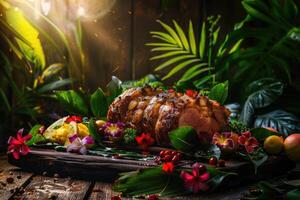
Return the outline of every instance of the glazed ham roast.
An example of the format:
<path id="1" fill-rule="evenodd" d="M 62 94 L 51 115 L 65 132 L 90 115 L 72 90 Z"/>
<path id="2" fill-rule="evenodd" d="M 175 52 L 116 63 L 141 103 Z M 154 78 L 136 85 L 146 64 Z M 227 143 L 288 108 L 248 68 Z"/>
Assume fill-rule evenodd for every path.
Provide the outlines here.
<path id="1" fill-rule="evenodd" d="M 110 105 L 107 116 L 108 121 L 115 122 L 123 122 L 128 126 L 144 132 L 151 133 L 155 137 L 158 144 L 163 145 L 169 145 L 169 132 L 178 127 L 187 125 L 192 127 L 197 131 L 200 142 L 210 142 L 213 133 L 228 125 L 228 118 L 230 114 L 230 111 L 215 101 L 210 100 L 206 96 L 198 95 L 197 94 L 191 97 L 181 93 L 164 91 L 146 86 L 141 88 L 132 88 L 127 90 L 113 101 L 115 102 Z"/>

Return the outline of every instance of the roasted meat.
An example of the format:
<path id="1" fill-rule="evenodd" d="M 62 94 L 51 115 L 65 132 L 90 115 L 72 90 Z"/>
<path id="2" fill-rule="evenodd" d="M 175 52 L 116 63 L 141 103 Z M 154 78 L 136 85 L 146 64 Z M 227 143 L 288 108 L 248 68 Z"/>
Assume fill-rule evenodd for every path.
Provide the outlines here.
<path id="1" fill-rule="evenodd" d="M 140 88 L 132 88 L 126 91 L 118 97 L 115 100 L 110 106 L 107 115 L 107 119 L 112 122 L 123 122 L 128 126 L 146 132 L 153 134 L 158 144 L 163 145 L 169 144 L 169 132 L 174 129 L 181 126 L 192 126 L 197 131 L 200 141 L 205 142 L 210 142 L 213 133 L 228 125 L 228 118 L 230 114 L 229 110 L 215 101 L 210 100 L 206 96 L 198 95 L 191 97 L 181 93 L 164 91 L 162 90 L 149 87 L 144 87 Z"/>

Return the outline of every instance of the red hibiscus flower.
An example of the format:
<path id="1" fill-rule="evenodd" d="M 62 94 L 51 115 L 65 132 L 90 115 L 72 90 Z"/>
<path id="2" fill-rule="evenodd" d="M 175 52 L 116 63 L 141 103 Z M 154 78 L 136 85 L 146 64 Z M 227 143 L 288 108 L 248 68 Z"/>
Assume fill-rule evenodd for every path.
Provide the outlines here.
<path id="1" fill-rule="evenodd" d="M 195 98 L 197 96 L 197 92 L 193 90 L 186 90 L 185 94 L 190 97 Z"/>
<path id="2" fill-rule="evenodd" d="M 153 139 L 149 133 L 142 133 L 141 136 L 138 136 L 134 139 L 136 139 L 136 141 L 140 147 L 144 150 L 145 150 L 154 143 L 155 140 Z"/>
<path id="3" fill-rule="evenodd" d="M 175 90 L 171 88 L 169 90 L 168 88 L 168 93 L 172 93 L 176 91 Z"/>
<path id="4" fill-rule="evenodd" d="M 186 189 L 193 191 L 193 193 L 197 193 L 200 191 L 207 191 L 209 188 L 206 182 L 210 177 L 210 175 L 206 170 L 205 166 L 202 165 L 198 163 L 196 163 L 193 165 L 193 169 L 191 174 L 187 172 L 183 171 L 181 171 L 181 178 L 184 180 Z"/>
<path id="5" fill-rule="evenodd" d="M 8 151 L 12 153 L 13 157 L 18 160 L 19 158 L 20 160 L 20 155 L 25 156 L 23 155 L 27 155 L 30 150 L 28 146 L 24 143 L 29 140 L 30 140 L 32 136 L 31 134 L 27 134 L 26 136 L 22 137 L 22 136 L 24 129 L 20 129 L 17 133 L 17 137 L 16 138 L 11 136 L 8 141 L 9 147 L 8 146 Z"/>
<path id="6" fill-rule="evenodd" d="M 248 131 L 243 133 L 241 134 L 243 135 L 239 136 L 238 141 L 240 145 L 244 146 L 247 152 L 248 153 L 252 153 L 255 149 L 256 148 L 260 145 L 259 144 L 256 138 L 252 136 L 251 132 Z"/>
<path id="7" fill-rule="evenodd" d="M 66 121 L 64 122 L 69 123 L 73 121 L 77 123 L 81 123 L 82 121 L 82 117 L 80 116 L 76 116 L 72 115 L 74 116 L 69 116 L 66 120 Z"/>
<path id="8" fill-rule="evenodd" d="M 163 164 L 162 169 L 162 170 L 168 174 L 169 174 L 173 173 L 174 169 L 174 164 L 171 162 L 167 162 Z"/>

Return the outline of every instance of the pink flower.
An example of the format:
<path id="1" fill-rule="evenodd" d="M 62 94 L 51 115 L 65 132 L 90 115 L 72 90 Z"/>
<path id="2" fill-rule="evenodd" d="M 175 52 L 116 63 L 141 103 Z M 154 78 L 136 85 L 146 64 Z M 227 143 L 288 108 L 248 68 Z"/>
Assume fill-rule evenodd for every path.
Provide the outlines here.
<path id="1" fill-rule="evenodd" d="M 243 135 L 239 136 L 238 141 L 240 145 L 244 146 L 247 152 L 248 153 L 252 153 L 255 149 L 256 148 L 260 145 L 259 144 L 256 138 L 252 136 L 251 132 L 248 131 L 243 133 L 241 134 Z"/>
<path id="2" fill-rule="evenodd" d="M 82 139 L 79 138 L 77 134 L 72 135 L 74 136 L 69 137 L 69 142 L 70 140 L 71 144 L 67 146 L 67 152 L 70 152 L 83 154 L 87 154 L 87 149 L 89 146 L 94 144 L 94 141 L 92 137 L 91 136 L 87 136 Z"/>
<path id="3" fill-rule="evenodd" d="M 200 191 L 207 191 L 209 188 L 206 182 L 210 178 L 210 174 L 207 172 L 205 166 L 202 165 L 198 163 L 196 163 L 193 165 L 193 169 L 191 174 L 187 172 L 183 171 L 181 171 L 181 178 L 184 180 L 186 189 L 193 191 L 193 193 L 197 193 Z M 203 170 L 204 168 L 205 170 Z"/>
<path id="4" fill-rule="evenodd" d="M 19 159 L 21 154 L 23 156 L 28 154 L 30 150 L 30 148 L 24 143 L 29 140 L 30 140 L 32 136 L 31 134 L 27 134 L 26 136 L 22 137 L 22 136 L 24 129 L 20 129 L 17 133 L 17 137 L 16 138 L 11 136 L 8 140 L 9 148 L 8 146 L 8 151 L 12 153 L 13 157 L 18 160 Z"/>

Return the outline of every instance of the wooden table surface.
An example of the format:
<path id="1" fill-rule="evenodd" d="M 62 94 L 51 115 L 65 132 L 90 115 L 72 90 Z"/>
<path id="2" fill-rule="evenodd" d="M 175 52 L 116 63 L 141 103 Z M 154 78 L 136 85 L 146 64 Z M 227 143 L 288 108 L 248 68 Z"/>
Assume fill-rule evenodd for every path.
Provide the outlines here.
<path id="1" fill-rule="evenodd" d="M 82 180 L 68 177 L 63 179 L 59 174 L 53 174 L 51 175 L 46 173 L 42 174 L 34 174 L 29 172 L 25 172 L 14 166 L 10 165 L 7 161 L 6 155 L 2 155 L 0 158 L 0 200 L 13 199 L 28 199 L 32 200 L 37 199 L 52 199 L 65 200 L 69 199 L 73 200 L 90 199 L 109 199 L 120 194 L 112 191 L 112 183 L 105 183 L 105 180 L 94 181 Z M 201 196 L 201 199 L 221 199 L 230 200 L 239 199 L 243 196 L 241 194 L 249 189 L 250 184 L 246 184 L 240 187 L 218 193 Z M 162 199 L 200 199 L 200 196 L 186 196 L 188 197 L 168 198 L 159 198 Z M 123 199 L 132 199 L 130 198 L 122 198 Z"/>

